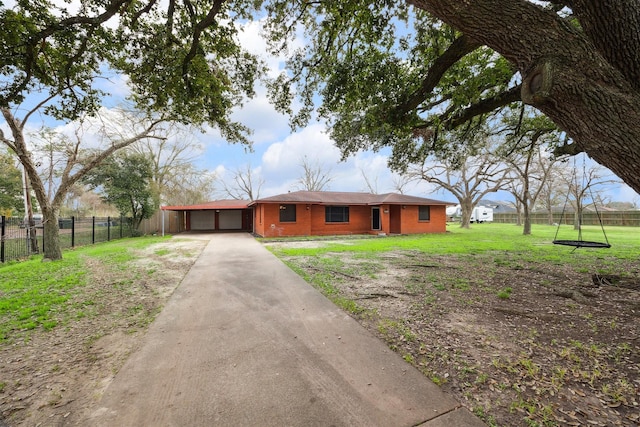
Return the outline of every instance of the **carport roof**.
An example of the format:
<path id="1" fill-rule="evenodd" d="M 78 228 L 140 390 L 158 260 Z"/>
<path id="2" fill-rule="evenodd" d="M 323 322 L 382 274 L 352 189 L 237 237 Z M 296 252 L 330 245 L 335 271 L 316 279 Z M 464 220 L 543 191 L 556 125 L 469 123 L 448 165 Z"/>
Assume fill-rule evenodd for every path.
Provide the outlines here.
<path id="1" fill-rule="evenodd" d="M 224 210 L 247 209 L 250 202 L 249 200 L 237 200 L 233 199 L 231 200 L 219 200 L 207 202 L 199 204 L 189 205 L 163 206 L 161 208 L 162 210 L 179 211 L 209 210 Z"/>
<path id="2" fill-rule="evenodd" d="M 377 194 L 357 192 L 305 191 L 296 191 L 256 200 L 250 203 L 249 206 L 261 203 L 300 203 L 330 205 L 379 205 L 386 204 L 409 205 L 453 205 L 452 203 L 443 201 L 395 193 Z"/>

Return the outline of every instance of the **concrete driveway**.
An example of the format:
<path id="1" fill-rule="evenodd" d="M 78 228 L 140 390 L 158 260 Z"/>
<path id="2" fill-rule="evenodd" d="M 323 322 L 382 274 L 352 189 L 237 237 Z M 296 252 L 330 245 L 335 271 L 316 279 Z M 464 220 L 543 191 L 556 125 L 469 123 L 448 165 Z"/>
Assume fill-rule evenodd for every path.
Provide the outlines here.
<path id="1" fill-rule="evenodd" d="M 248 234 L 211 234 L 209 243 L 143 339 L 140 349 L 131 356 L 102 397 L 98 410 L 86 421 L 87 425 L 102 426 L 409 426 L 449 427 L 483 426 L 483 423 L 339 309 L 294 273 Z"/>

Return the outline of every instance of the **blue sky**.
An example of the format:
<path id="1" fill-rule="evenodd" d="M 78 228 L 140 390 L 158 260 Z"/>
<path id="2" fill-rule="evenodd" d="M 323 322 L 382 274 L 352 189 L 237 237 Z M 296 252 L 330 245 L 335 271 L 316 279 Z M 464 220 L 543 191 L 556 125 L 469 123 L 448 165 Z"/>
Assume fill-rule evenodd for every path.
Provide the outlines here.
<path id="1" fill-rule="evenodd" d="M 379 193 L 393 191 L 393 175 L 387 167 L 387 153 L 362 152 L 344 161 L 340 161 L 340 154 L 326 133 L 324 123 L 314 121 L 304 128 L 292 132 L 288 124 L 288 118 L 276 112 L 267 100 L 265 87 L 257 86 L 257 97 L 246 102 L 244 106 L 235 110 L 231 117 L 252 129 L 253 152 L 249 152 L 244 146 L 227 144 L 215 129 L 208 129 L 205 134 L 196 135 L 203 148 L 195 162 L 197 167 L 217 173 L 220 179 L 229 179 L 231 170 L 250 166 L 265 181 L 259 196 L 264 197 L 298 189 L 297 182 L 302 173 L 301 163 L 304 157 L 313 163 L 318 164 L 331 171 L 332 180 L 328 189 L 335 191 L 368 191 L 363 173 L 374 183 Z M 250 22 L 245 25 L 239 36 L 242 44 L 253 53 L 262 56 L 273 75 L 278 74 L 284 67 L 283 58 L 265 57 L 266 45 L 259 35 L 260 22 Z M 432 186 L 423 182 L 408 185 L 404 190 L 408 194 L 450 201 L 456 201 L 449 193 L 437 190 Z M 117 100 L 126 97 L 126 79 L 118 75 L 111 75 L 109 80 L 103 83 L 106 90 L 113 96 L 105 105 L 111 107 L 117 105 Z M 612 200 L 640 201 L 638 195 L 624 184 L 611 189 Z M 507 192 L 488 196 L 495 200 L 513 200 Z M 0 123 L 1 128 L 6 129 L 6 124 Z M 31 126 L 38 127 L 35 119 Z M 5 0 L 5 5 L 12 3 Z"/>
<path id="2" fill-rule="evenodd" d="M 220 177 L 229 177 L 229 171 L 250 165 L 265 181 L 259 196 L 264 197 L 297 189 L 297 181 L 302 173 L 302 162 L 305 157 L 312 163 L 321 165 L 328 170 L 333 178 L 329 185 L 329 189 L 335 191 L 369 191 L 363 175 L 367 175 L 369 182 L 375 183 L 379 192 L 394 192 L 393 175 L 387 167 L 387 153 L 362 152 L 344 161 L 340 161 L 340 153 L 326 133 L 325 124 L 314 120 L 305 128 L 294 131 L 290 129 L 287 117 L 275 111 L 267 99 L 265 87 L 258 85 L 256 98 L 247 101 L 243 107 L 235 110 L 232 117 L 252 129 L 253 152 L 248 152 L 244 146 L 227 144 L 214 129 L 199 137 L 207 149 L 199 158 L 197 163 L 199 167 L 216 171 Z M 240 35 L 241 42 L 249 51 L 260 56 L 268 64 L 271 75 L 276 76 L 284 67 L 283 58 L 263 56 L 267 49 L 266 45 L 259 35 L 260 22 L 253 22 L 246 24 Z M 406 192 L 427 197 L 452 200 L 450 196 L 436 190 L 425 182 L 407 185 Z"/>

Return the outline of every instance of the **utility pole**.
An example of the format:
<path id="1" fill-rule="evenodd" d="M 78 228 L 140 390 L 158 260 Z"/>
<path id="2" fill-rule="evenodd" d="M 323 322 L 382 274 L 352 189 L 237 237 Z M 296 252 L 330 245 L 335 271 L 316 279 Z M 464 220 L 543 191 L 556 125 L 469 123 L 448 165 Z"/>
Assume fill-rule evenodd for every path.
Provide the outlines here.
<path id="1" fill-rule="evenodd" d="M 29 188 L 29 181 L 28 176 L 26 170 L 23 165 L 23 183 L 25 211 L 25 226 L 27 230 L 27 244 L 33 254 L 39 252 L 37 239 L 36 234 L 35 222 L 33 218 L 33 213 L 30 193 Z"/>

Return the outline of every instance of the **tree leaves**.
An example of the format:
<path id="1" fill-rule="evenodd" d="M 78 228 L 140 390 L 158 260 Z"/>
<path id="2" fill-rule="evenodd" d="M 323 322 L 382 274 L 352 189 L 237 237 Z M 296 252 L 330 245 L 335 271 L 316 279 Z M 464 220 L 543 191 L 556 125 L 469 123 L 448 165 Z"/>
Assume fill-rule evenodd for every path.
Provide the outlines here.
<path id="1" fill-rule="evenodd" d="M 269 28 L 272 39 L 285 36 L 283 26 L 293 31 L 296 23 L 303 24 L 312 44 L 290 56 L 288 64 L 292 72 L 288 79 L 282 77 L 271 88 L 281 110 L 289 112 L 294 91 L 286 86 L 294 84 L 303 106 L 291 122 L 296 126 L 303 125 L 318 101 L 308 93 L 319 93 L 321 98 L 317 113 L 328 122 L 332 136 L 345 157 L 360 150 L 392 147 L 391 167 L 402 171 L 410 164 L 441 147 L 440 134 L 519 99 L 510 90 L 517 86 L 514 67 L 499 55 L 420 10 L 409 10 L 407 6 L 385 1 L 363 3 L 359 1 L 306 4 L 295 11 L 277 1 L 271 1 Z"/>
<path id="2" fill-rule="evenodd" d="M 84 113 L 93 114 L 98 110 L 106 94 L 99 90 L 98 81 L 114 72 L 125 73 L 132 98 L 137 107 L 148 112 L 161 113 L 166 117 L 182 123 L 219 126 L 223 134 L 234 142 L 248 143 L 248 129 L 231 122 L 229 115 L 232 108 L 242 103 L 243 99 L 254 95 L 253 83 L 264 71 L 264 65 L 255 57 L 242 49 L 237 38 L 237 20 L 248 16 L 260 2 L 244 0 L 229 2 L 218 0 L 173 0 L 169 2 L 121 0 L 93 0 L 85 2 L 76 14 L 72 14 L 55 2 L 42 0 L 34 2 L 20 2 L 12 9 L 0 8 L 0 23 L 4 31 L 0 35 L 0 72 L 4 77 L 0 82 L 0 106 L 8 107 L 22 103 L 28 94 L 37 98 L 39 93 L 49 93 L 52 98 L 44 112 L 60 120 L 74 120 Z"/>

